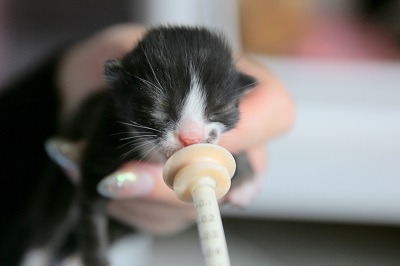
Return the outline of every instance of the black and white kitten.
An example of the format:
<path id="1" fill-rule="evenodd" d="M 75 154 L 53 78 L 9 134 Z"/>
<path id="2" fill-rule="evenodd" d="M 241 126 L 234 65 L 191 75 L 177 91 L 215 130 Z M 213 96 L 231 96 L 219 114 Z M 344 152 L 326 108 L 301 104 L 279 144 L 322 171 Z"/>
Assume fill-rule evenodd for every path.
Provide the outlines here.
<path id="1" fill-rule="evenodd" d="M 217 143 L 222 133 L 234 128 L 239 120 L 238 106 L 242 94 L 256 84 L 255 79 L 238 71 L 234 63 L 229 45 L 221 35 L 202 28 L 172 27 L 161 27 L 150 30 L 132 51 L 121 59 L 108 61 L 105 67 L 105 75 L 109 88 L 86 101 L 71 123 L 63 129 L 63 137 L 72 140 L 84 140 L 86 144 L 80 164 L 81 180 L 77 186 L 61 187 L 57 184 L 50 188 L 59 200 L 47 201 L 39 208 L 42 214 L 37 220 L 32 244 L 25 258 L 24 266 L 29 266 L 35 255 L 41 256 L 42 264 L 55 265 L 65 253 L 78 252 L 86 266 L 100 266 L 109 265 L 106 255 L 106 251 L 110 236 L 115 227 L 110 228 L 105 208 L 107 200 L 99 195 L 96 188 L 99 181 L 116 170 L 123 163 L 130 160 L 154 160 L 163 162 L 176 151 L 188 145 L 199 143 Z M 253 176 L 252 169 L 245 154 L 236 154 L 238 168 L 233 180 L 236 185 Z M 53 169 L 48 173 L 53 181 L 64 179 L 61 169 Z M 126 132 L 126 138 L 116 133 Z M 54 193 L 56 186 L 60 190 Z"/>

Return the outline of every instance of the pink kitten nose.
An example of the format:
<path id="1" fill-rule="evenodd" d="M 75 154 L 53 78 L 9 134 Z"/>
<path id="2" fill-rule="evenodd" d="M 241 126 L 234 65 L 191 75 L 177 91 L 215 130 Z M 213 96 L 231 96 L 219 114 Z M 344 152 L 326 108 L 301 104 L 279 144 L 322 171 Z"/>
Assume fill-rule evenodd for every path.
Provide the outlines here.
<path id="1" fill-rule="evenodd" d="M 182 145 L 186 147 L 187 146 L 198 143 L 201 143 L 203 139 L 203 128 L 196 123 L 187 123 L 180 131 L 178 134 L 178 138 Z"/>
<path id="2" fill-rule="evenodd" d="M 200 143 L 202 140 L 202 136 L 200 135 L 193 135 L 179 134 L 178 137 L 179 140 L 185 147 L 193 144 Z"/>

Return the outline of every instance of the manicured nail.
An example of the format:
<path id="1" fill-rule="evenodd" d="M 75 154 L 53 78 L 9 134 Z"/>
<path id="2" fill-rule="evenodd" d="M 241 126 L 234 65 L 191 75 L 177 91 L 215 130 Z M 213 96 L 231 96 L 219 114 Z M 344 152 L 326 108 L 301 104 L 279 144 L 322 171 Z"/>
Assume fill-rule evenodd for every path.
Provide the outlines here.
<path id="1" fill-rule="evenodd" d="M 79 159 L 79 152 L 76 147 L 75 143 L 67 141 L 63 139 L 59 138 L 51 138 L 46 140 L 45 145 L 45 149 L 49 157 L 57 164 L 63 169 L 65 170 L 73 176 L 79 176 L 79 168 L 77 162 Z"/>
<path id="2" fill-rule="evenodd" d="M 59 165 L 63 168 L 72 168 L 76 167 L 76 164 L 71 156 L 73 153 L 74 155 L 73 148 L 74 150 L 73 144 L 64 140 L 56 138 L 51 138 L 45 141 L 45 149 L 50 158 Z"/>
<path id="3" fill-rule="evenodd" d="M 153 187 L 154 182 L 152 176 L 145 172 L 138 170 L 132 171 L 122 171 L 116 172 L 106 177 L 100 181 L 97 187 L 98 191 L 102 196 L 114 199 L 133 198 L 147 195 L 151 191 Z"/>

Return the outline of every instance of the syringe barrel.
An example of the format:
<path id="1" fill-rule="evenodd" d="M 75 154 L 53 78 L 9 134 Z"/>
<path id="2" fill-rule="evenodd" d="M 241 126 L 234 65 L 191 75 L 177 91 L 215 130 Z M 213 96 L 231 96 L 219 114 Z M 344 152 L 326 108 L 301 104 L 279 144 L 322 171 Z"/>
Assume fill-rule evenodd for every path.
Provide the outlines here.
<path id="1" fill-rule="evenodd" d="M 202 186 L 196 188 L 192 193 L 193 200 L 196 211 L 197 219 L 198 232 L 203 254 L 203 256 L 206 266 L 229 266 L 230 264 L 229 256 L 224 232 L 218 204 L 214 189 L 210 186 Z"/>

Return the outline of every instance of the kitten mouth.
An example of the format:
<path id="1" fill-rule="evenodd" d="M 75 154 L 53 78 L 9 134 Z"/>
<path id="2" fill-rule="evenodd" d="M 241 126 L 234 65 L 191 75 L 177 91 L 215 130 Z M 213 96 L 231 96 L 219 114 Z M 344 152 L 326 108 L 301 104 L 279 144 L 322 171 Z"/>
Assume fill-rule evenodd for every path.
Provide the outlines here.
<path id="1" fill-rule="evenodd" d="M 164 150 L 164 154 L 167 161 L 175 152 L 176 152 L 186 147 L 196 144 L 205 143 L 214 144 L 218 144 L 218 143 L 219 138 L 215 138 L 213 139 L 209 139 L 205 141 L 203 141 L 186 146 L 183 146 L 179 148 L 171 148 L 165 151 Z"/>
<path id="2" fill-rule="evenodd" d="M 169 150 L 165 152 L 165 156 L 167 160 L 176 152 L 181 149 L 175 149 L 173 150 Z"/>
<path id="3" fill-rule="evenodd" d="M 175 153 L 180 150 L 186 147 L 183 146 L 181 147 L 179 147 L 171 148 L 165 151 L 164 154 L 167 160 Z"/>
<path id="4" fill-rule="evenodd" d="M 163 150 L 161 153 L 166 159 L 167 160 L 177 151 L 172 149 L 166 149 L 168 150 Z"/>

